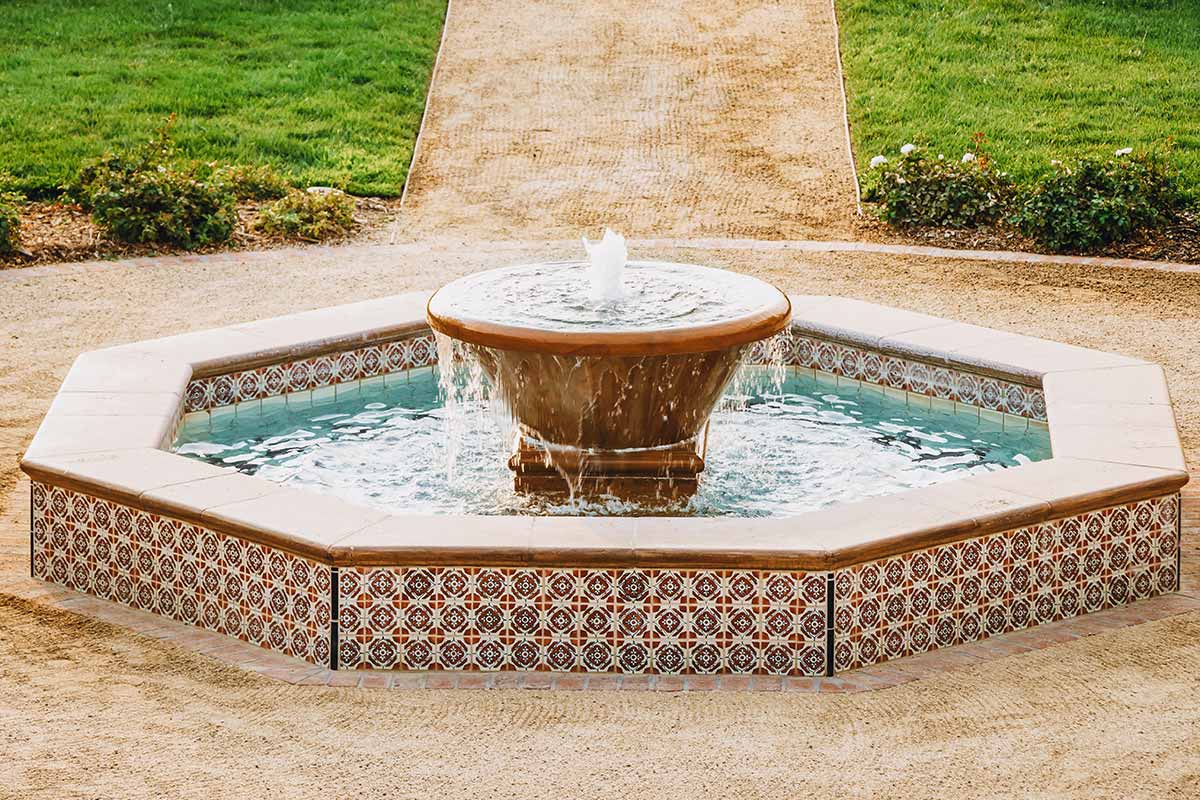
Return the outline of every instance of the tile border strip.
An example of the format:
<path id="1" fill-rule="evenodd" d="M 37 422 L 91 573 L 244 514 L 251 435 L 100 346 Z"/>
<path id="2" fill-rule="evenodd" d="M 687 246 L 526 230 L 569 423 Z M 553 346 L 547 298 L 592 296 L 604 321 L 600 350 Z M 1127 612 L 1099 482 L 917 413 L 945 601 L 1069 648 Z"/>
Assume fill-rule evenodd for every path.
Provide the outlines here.
<path id="1" fill-rule="evenodd" d="M 836 341 L 791 331 L 751 347 L 749 363 L 768 364 L 776 353 L 786 366 L 811 369 L 883 388 L 890 388 L 926 397 L 1038 421 L 1046 422 L 1045 396 L 1040 388 L 954 367 L 887 354 Z M 437 364 L 437 349 L 431 331 L 360 348 L 194 378 L 186 386 L 183 413 L 210 412 L 245 402 L 328 387 Z"/>

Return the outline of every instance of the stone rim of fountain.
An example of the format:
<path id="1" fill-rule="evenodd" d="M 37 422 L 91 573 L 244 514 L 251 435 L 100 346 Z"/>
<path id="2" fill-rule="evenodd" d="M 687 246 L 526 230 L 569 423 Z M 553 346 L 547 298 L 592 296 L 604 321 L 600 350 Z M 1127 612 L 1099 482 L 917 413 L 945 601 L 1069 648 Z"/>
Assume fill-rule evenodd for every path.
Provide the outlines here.
<path id="1" fill-rule="evenodd" d="M 787 295 L 770 284 L 750 278 L 744 285 L 757 288 L 763 300 L 752 310 L 711 323 L 619 330 L 565 330 L 546 327 L 511 325 L 453 312 L 444 301 L 448 292 L 486 273 L 476 273 L 447 284 L 433 293 L 426 306 L 430 326 L 436 331 L 461 341 L 490 348 L 569 356 L 640 356 L 690 354 L 721 350 L 752 343 L 774 335 L 787 328 L 791 317 L 791 302 Z M 627 262 L 628 267 L 664 266 L 716 272 L 722 271 L 698 265 L 638 260 Z M 586 262 L 571 260 L 522 265 L 522 267 L 583 266 Z"/>

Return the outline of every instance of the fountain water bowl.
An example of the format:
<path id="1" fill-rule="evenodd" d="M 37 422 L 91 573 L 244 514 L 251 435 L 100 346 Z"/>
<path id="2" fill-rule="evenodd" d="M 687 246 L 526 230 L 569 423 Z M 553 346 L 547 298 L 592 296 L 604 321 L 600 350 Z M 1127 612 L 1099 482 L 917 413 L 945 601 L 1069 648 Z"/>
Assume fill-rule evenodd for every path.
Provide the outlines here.
<path id="1" fill-rule="evenodd" d="M 519 433 L 510 462 L 517 491 L 612 496 L 629 499 L 676 498 L 692 494 L 703 466 L 702 437 L 706 422 L 750 345 L 783 331 L 790 323 L 791 307 L 786 295 L 772 286 L 749 276 L 699 266 L 656 262 L 623 262 L 624 242 L 607 239 L 588 248 L 593 261 L 524 265 L 474 274 L 446 285 L 431 297 L 426 312 L 433 331 L 458 342 L 468 357 L 476 360 L 517 425 Z"/>

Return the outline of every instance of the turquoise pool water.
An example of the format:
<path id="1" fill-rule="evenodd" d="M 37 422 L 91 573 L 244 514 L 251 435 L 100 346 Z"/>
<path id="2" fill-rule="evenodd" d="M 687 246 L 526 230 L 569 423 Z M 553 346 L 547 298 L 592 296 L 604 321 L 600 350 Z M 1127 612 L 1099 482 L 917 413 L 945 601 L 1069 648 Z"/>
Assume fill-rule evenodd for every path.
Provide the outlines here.
<path id="1" fill-rule="evenodd" d="M 481 407 L 473 413 L 450 413 L 439 398 L 436 369 L 423 369 L 353 386 L 245 405 L 209 414 L 188 415 L 176 444 L 177 453 L 288 485 L 320 491 L 391 512 L 495 514 L 636 514 L 648 511 L 619 502 L 554 504 L 514 494 L 506 463 L 510 442 L 503 420 Z M 1044 428 L 1011 418 L 1005 423 L 975 412 L 931 410 L 923 400 L 884 395 L 878 389 L 842 384 L 805 372 L 789 371 L 780 388 L 757 371 L 741 382 L 743 393 L 713 415 L 700 491 L 684 506 L 667 510 L 678 514 L 752 516 L 793 515 L 830 505 L 924 486 L 977 472 L 1001 469 L 1050 457 L 1049 437 Z"/>

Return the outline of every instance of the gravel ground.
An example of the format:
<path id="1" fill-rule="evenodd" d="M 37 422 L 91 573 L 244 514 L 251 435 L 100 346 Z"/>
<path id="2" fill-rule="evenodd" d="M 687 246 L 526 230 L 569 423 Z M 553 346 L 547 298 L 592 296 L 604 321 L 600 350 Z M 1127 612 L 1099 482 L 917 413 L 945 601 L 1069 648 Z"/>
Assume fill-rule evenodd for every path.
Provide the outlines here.
<path id="1" fill-rule="evenodd" d="M 370 691 L 282 685 L 129 632 L 0 594 L 0 797 L 495 797 L 938 797 L 1200 797 L 1200 614 L 1184 615 L 996 661 L 880 692 L 838 695 Z M 490 0 L 456 0 L 422 149 L 395 237 L 415 244 L 240 253 L 113 265 L 48 275 L 0 274 L 0 585 L 28 574 L 28 487 L 15 466 L 74 356 L 86 349 L 438 285 L 465 272 L 527 259 L 580 255 L 576 245 L 521 244 L 518 240 L 570 239 L 608 223 L 630 235 L 849 238 L 853 191 L 843 145 L 828 1 L 663 4 L 532 2 L 518 8 Z M 724 266 L 765 277 L 791 292 L 841 294 L 1152 359 L 1166 366 L 1190 460 L 1200 455 L 1199 277 L 1084 267 L 1014 265 L 861 254 L 663 250 L 633 253 Z M 1185 577 L 1195 581 L 1196 531 L 1187 530 Z"/>

